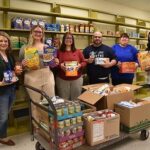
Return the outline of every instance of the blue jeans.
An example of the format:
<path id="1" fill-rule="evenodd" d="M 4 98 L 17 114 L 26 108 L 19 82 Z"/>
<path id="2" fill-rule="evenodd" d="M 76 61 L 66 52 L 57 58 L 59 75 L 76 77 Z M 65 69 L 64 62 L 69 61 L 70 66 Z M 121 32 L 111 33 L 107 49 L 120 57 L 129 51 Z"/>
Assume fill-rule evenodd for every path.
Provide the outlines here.
<path id="1" fill-rule="evenodd" d="M 15 87 L 14 85 L 10 85 L 12 86 L 2 87 L 0 89 L 0 138 L 4 138 L 7 137 L 7 126 L 8 118 L 8 114 L 10 110 L 12 105 L 15 98 Z"/>

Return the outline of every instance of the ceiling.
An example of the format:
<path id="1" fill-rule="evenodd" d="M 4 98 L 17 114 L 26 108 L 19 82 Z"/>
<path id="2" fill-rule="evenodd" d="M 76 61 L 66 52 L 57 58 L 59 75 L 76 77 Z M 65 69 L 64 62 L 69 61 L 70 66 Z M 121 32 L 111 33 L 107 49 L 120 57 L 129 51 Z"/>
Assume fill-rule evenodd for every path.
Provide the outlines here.
<path id="1" fill-rule="evenodd" d="M 150 0 L 104 0 L 107 1 L 115 3 L 129 7 L 130 7 L 141 10 L 145 11 L 149 11 L 150 13 L 150 7 L 149 3 L 150 5 Z"/>

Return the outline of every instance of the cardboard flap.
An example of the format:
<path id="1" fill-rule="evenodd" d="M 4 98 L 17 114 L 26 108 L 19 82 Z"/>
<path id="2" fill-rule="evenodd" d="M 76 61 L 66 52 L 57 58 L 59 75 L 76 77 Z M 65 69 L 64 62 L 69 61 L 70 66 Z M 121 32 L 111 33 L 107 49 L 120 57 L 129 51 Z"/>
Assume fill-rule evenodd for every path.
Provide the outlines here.
<path id="1" fill-rule="evenodd" d="M 100 100 L 103 96 L 103 95 L 96 94 L 88 91 L 85 91 L 85 92 L 81 94 L 78 98 L 78 99 L 90 104 L 94 105 L 94 104 Z"/>
<path id="2" fill-rule="evenodd" d="M 142 86 L 130 84 L 120 84 L 114 87 L 128 87 L 132 89 L 130 90 L 136 90 L 142 87 Z"/>
<path id="3" fill-rule="evenodd" d="M 104 85 L 104 83 L 97 83 L 99 84 L 94 84 L 82 86 L 82 88 L 86 90 L 93 89 L 97 89 Z"/>

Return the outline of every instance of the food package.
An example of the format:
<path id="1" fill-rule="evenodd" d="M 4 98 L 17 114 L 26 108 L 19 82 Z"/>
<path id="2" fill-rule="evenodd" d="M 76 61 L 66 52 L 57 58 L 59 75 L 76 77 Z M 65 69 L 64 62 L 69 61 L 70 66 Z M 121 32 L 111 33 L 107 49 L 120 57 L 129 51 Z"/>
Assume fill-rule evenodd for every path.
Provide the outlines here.
<path id="1" fill-rule="evenodd" d="M 66 61 L 65 63 L 66 69 L 66 73 L 65 71 L 66 76 L 77 76 L 78 74 L 77 68 L 78 62 L 76 61 Z"/>
<path id="2" fill-rule="evenodd" d="M 143 70 L 147 70 L 147 68 L 150 68 L 150 52 L 146 51 L 148 52 L 144 51 L 146 52 L 142 52 L 138 53 L 138 60 L 140 64 L 141 69 Z"/>
<path id="3" fill-rule="evenodd" d="M 36 48 L 26 48 L 25 51 L 25 59 L 27 62 L 27 67 L 28 69 L 35 70 L 39 68 L 40 66 L 40 62 L 38 52 Z"/>
<path id="4" fill-rule="evenodd" d="M 109 62 L 109 58 L 105 58 L 95 57 L 95 64 L 97 65 L 101 65 Z"/>
<path id="5" fill-rule="evenodd" d="M 135 62 L 122 62 L 121 65 L 119 72 L 122 73 L 134 73 L 136 70 L 136 66 Z"/>

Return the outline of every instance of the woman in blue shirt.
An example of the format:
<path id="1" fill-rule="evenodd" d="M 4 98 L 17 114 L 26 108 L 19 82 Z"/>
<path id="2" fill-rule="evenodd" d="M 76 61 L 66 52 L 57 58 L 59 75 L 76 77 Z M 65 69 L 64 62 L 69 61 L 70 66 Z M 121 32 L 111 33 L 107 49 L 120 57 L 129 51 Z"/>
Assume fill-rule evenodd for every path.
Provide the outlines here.
<path id="1" fill-rule="evenodd" d="M 134 73 L 120 73 L 120 69 L 122 62 L 135 62 L 135 66 L 137 67 L 138 66 L 137 55 L 138 52 L 136 48 L 133 46 L 127 43 L 129 43 L 129 37 L 127 33 L 123 33 L 122 35 L 121 33 L 120 40 L 119 44 L 116 44 L 112 47 L 114 51 L 117 58 L 118 63 L 117 64 L 117 65 L 113 67 L 111 71 L 112 83 L 113 85 L 117 85 L 123 83 L 125 83 L 132 84 L 134 76 Z"/>

